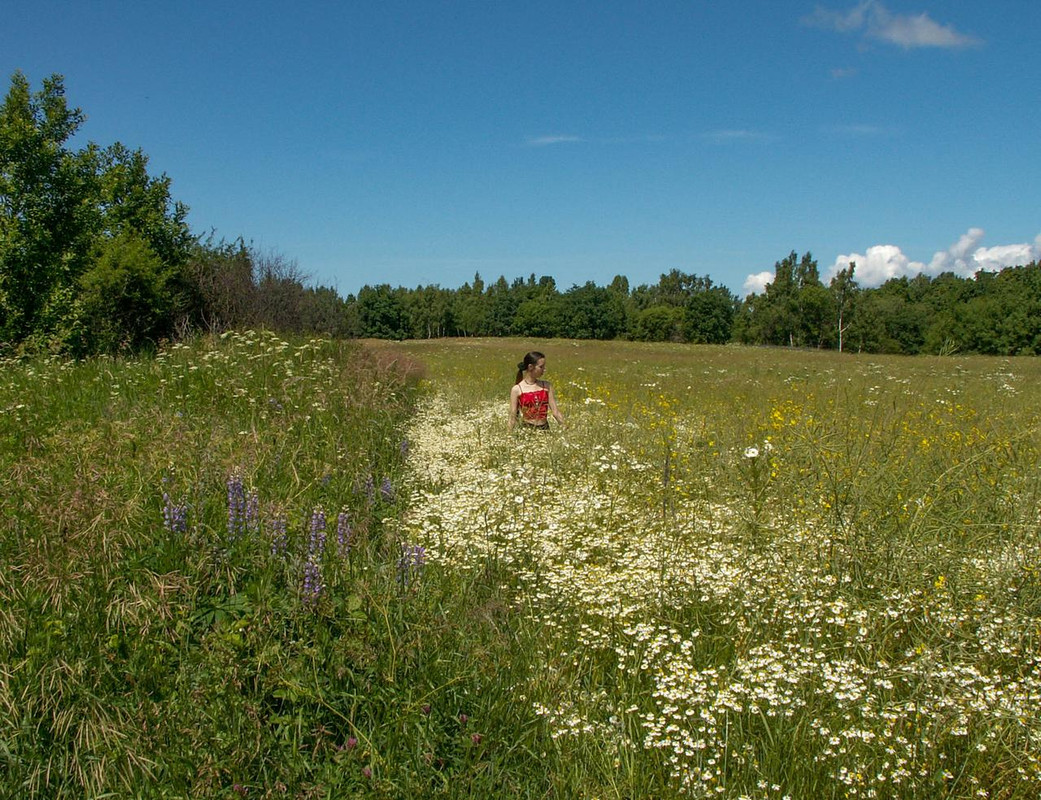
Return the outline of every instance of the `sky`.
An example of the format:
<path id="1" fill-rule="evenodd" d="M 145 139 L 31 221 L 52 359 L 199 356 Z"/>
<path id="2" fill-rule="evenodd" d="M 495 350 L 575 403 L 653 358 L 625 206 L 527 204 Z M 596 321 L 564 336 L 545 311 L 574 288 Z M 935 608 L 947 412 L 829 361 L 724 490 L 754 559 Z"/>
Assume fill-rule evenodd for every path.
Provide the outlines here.
<path id="1" fill-rule="evenodd" d="M 344 298 L 365 285 L 460 287 L 471 281 L 552 276 L 559 289 L 626 276 L 635 288 L 673 269 L 706 276 L 740 295 L 760 291 L 789 252 L 812 253 L 825 280 L 853 260 L 860 285 L 874 286 L 893 276 L 999 269 L 1041 258 L 1041 64 L 1036 57 L 1041 5 L 1037 0 L 810 0 L 473 1 L 225 2 L 0 0 L 0 62 L 5 83 L 20 69 L 36 91 L 49 74 L 63 74 L 68 101 L 88 117 L 73 145 L 121 143 L 148 155 L 151 174 L 166 174 L 194 232 L 246 243 L 296 264 L 311 284 L 334 287 Z"/>

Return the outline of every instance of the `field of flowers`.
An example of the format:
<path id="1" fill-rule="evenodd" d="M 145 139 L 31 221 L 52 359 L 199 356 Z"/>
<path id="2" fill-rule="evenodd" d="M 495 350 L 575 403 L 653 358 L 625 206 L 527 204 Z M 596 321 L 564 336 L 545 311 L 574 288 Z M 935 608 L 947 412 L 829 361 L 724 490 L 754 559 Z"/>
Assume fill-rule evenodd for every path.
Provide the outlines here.
<path id="1" fill-rule="evenodd" d="M 777 798 L 1034 798 L 1041 795 L 1041 361 L 957 358 L 901 359 L 753 349 L 547 342 L 542 347 L 568 425 L 549 434 L 506 431 L 506 395 L 526 342 L 477 341 L 387 345 L 428 365 L 428 388 L 409 432 L 412 499 L 405 519 L 406 536 L 424 545 L 430 561 L 460 572 L 500 574 L 502 598 L 537 631 L 538 667 L 513 688 L 517 702 L 530 704 L 552 733 L 551 763 L 577 776 L 575 796 Z"/>
<path id="2" fill-rule="evenodd" d="M 166 347 L 150 358 L 73 363 L 49 359 L 0 363 L 0 797 L 589 798 L 1035 798 L 1041 795 L 1041 361 L 950 357 L 905 359 L 741 348 L 554 341 L 541 343 L 567 424 L 546 434 L 507 430 L 507 396 L 516 363 L 533 343 L 503 340 L 344 343 L 247 332 Z"/>

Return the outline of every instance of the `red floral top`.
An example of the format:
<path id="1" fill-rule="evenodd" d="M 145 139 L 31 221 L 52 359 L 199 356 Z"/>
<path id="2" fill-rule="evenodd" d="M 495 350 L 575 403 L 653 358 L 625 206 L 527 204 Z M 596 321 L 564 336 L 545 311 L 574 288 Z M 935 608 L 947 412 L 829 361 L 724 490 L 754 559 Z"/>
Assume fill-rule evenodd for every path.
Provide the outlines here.
<path id="1" fill-rule="evenodd" d="M 541 388 L 531 392 L 521 392 L 518 399 L 518 406 L 523 422 L 527 424 L 544 425 L 547 420 L 549 401 L 549 393 L 547 389 Z"/>

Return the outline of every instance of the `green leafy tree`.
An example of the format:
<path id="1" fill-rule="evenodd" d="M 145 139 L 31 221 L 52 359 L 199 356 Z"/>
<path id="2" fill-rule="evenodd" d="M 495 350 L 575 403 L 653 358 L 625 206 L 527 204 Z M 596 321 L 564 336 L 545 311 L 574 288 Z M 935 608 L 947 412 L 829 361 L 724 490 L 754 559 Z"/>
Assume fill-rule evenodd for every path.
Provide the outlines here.
<path id="1" fill-rule="evenodd" d="M 504 277 L 500 276 L 496 282 L 489 286 L 486 292 L 485 305 L 487 312 L 483 334 L 497 337 L 509 335 L 512 329 L 514 316 L 516 309 L 516 302 L 510 286 Z"/>
<path id="2" fill-rule="evenodd" d="M 684 334 L 685 312 L 683 308 L 674 305 L 660 304 L 636 311 L 631 321 L 630 335 L 633 340 L 659 342 L 671 341 L 678 342 L 684 340 Z"/>
<path id="3" fill-rule="evenodd" d="M 361 336 L 386 339 L 401 339 L 406 337 L 408 333 L 407 321 L 401 290 L 394 290 L 387 284 L 382 284 L 375 287 L 365 286 L 359 291 L 356 302 Z"/>
<path id="4" fill-rule="evenodd" d="M 341 338 L 349 337 L 350 333 L 345 312 L 345 302 L 333 287 L 316 286 L 305 289 L 302 313 L 301 330 Z"/>
<path id="5" fill-rule="evenodd" d="M 62 76 L 54 75 L 44 81 L 41 91 L 32 93 L 27 78 L 20 72 L 15 73 L 0 112 L 0 339 L 16 345 L 33 335 L 41 337 L 40 324 L 69 318 L 74 293 L 69 290 L 86 267 L 92 244 L 92 223 L 96 213 L 92 204 L 95 188 L 94 149 L 76 153 L 66 147 L 84 120 L 83 112 L 67 104 Z"/>
<path id="6" fill-rule="evenodd" d="M 555 282 L 551 277 L 543 276 L 535 284 L 532 277 L 526 287 L 526 298 L 519 303 L 513 321 L 513 334 L 519 336 L 546 338 L 562 336 L 566 313 L 564 300 L 556 288 Z"/>
<path id="7" fill-rule="evenodd" d="M 139 350 L 169 335 L 172 329 L 172 305 L 162 262 L 149 245 L 138 233 L 131 231 L 105 240 L 93 265 L 80 278 L 78 326 L 69 347 L 75 354 L 110 353 Z"/>
<path id="8" fill-rule="evenodd" d="M 447 336 L 454 325 L 452 311 L 452 293 L 436 285 L 420 286 L 405 295 L 404 301 L 410 336 L 414 338 L 434 338 Z"/>
<path id="9" fill-rule="evenodd" d="M 803 347 L 815 347 L 819 348 L 829 345 L 831 341 L 831 321 L 832 317 L 831 296 L 820 280 L 817 263 L 808 252 L 803 255 L 796 270 L 795 313 L 796 318 L 795 325 L 796 334 L 795 345 Z"/>
<path id="10" fill-rule="evenodd" d="M 837 346 L 840 353 L 844 350 L 844 336 L 850 325 L 850 319 L 857 296 L 858 288 L 854 277 L 856 266 L 855 262 L 850 261 L 846 268 L 839 271 L 830 281 L 829 288 L 832 298 L 832 304 L 836 314 L 836 332 Z"/>
<path id="11" fill-rule="evenodd" d="M 797 254 L 793 251 L 784 259 L 775 263 L 775 273 L 774 280 L 766 285 L 762 300 L 757 306 L 759 334 L 762 343 L 769 344 L 794 346 L 796 342 L 798 293 L 798 284 L 795 272 L 797 264 Z"/>
<path id="12" fill-rule="evenodd" d="M 929 319 L 929 309 L 922 301 L 928 289 L 929 277 L 919 275 L 910 281 L 905 277 L 890 279 L 872 293 L 872 308 L 877 320 L 878 332 L 872 336 L 878 343 L 874 346 L 864 348 L 873 351 L 912 355 L 921 352 Z"/>
<path id="13" fill-rule="evenodd" d="M 482 335 L 487 329 L 488 312 L 484 289 L 485 285 L 479 273 L 475 273 L 473 284 L 465 283 L 456 294 L 455 309 L 453 315 L 462 336 L 475 336 Z"/>
<path id="14" fill-rule="evenodd" d="M 194 239 L 186 222 L 188 210 L 184 204 L 173 201 L 170 192 L 171 180 L 164 174 L 154 178 L 147 172 L 148 158 L 139 150 L 131 150 L 118 142 L 98 154 L 98 199 L 102 228 L 104 235 L 115 236 L 127 230 L 135 231 L 145 239 L 164 265 L 171 268 L 184 264 L 189 257 Z"/>
<path id="15" fill-rule="evenodd" d="M 17 346 L 61 348 L 86 341 L 109 342 L 111 335 L 82 338 L 78 332 L 94 323 L 76 316 L 98 306 L 98 296 L 78 297 L 83 291 L 117 290 L 121 284 L 106 279 L 121 271 L 124 259 L 143 265 L 134 240 L 141 239 L 159 263 L 156 274 L 164 300 L 153 308 L 163 316 L 151 322 L 115 317 L 129 325 L 119 340 L 136 344 L 169 325 L 168 294 L 176 294 L 182 307 L 199 296 L 190 290 L 190 273 L 173 274 L 186 267 L 195 244 L 185 220 L 188 209 L 170 199 L 169 178 L 149 176 L 145 156 L 118 143 L 102 150 L 92 143 L 77 152 L 67 145 L 85 120 L 82 111 L 67 104 L 62 76 L 56 74 L 44 80 L 41 91 L 33 93 L 25 75 L 16 71 L 0 112 L 0 341 Z M 115 297 L 108 303 L 116 309 L 125 298 Z M 106 332 L 115 321 L 108 319 Z"/>
<path id="16" fill-rule="evenodd" d="M 592 281 L 580 286 L 574 286 L 563 295 L 563 335 L 573 338 L 606 340 L 615 338 L 625 328 L 625 311 L 623 302 L 618 295 L 605 288 L 596 286 Z"/>
<path id="17" fill-rule="evenodd" d="M 732 293 L 724 287 L 713 287 L 709 280 L 707 288 L 692 293 L 686 303 L 684 317 L 684 335 L 688 342 L 700 344 L 724 344 L 730 341 L 733 330 L 736 300 Z"/>
<path id="18" fill-rule="evenodd" d="M 564 302 L 559 294 L 554 294 L 534 297 L 524 301 L 518 306 L 514 319 L 514 335 L 527 337 L 544 338 L 558 337 L 563 335 L 565 313 Z"/>

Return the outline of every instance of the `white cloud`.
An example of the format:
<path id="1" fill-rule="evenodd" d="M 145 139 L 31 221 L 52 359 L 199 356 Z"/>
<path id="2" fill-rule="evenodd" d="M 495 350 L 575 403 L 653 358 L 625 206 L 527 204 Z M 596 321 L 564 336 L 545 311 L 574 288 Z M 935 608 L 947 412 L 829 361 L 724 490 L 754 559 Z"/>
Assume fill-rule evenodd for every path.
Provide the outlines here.
<path id="1" fill-rule="evenodd" d="M 659 143 L 667 140 L 666 135 L 656 134 L 639 134 L 630 136 L 602 137 L 588 137 L 576 135 L 546 135 L 528 138 L 524 143 L 530 147 L 543 147 L 564 144 L 582 143 L 596 146 L 605 145 L 623 145 L 653 143 Z"/>
<path id="2" fill-rule="evenodd" d="M 927 14 L 906 17 L 891 15 L 887 13 L 875 30 L 869 30 L 869 34 L 883 40 L 906 48 L 919 47 L 961 48 L 979 44 L 978 39 L 956 32 L 951 25 L 941 25 L 929 18 Z"/>
<path id="3" fill-rule="evenodd" d="M 984 229 L 973 227 L 960 237 L 958 241 L 945 251 L 939 251 L 935 253 L 926 272 L 933 275 L 948 271 L 964 275 L 970 275 L 975 273 L 979 267 L 974 267 L 972 257 L 977 245 L 984 235 Z"/>
<path id="4" fill-rule="evenodd" d="M 1041 233 L 1032 242 L 984 247 L 978 245 L 985 234 L 982 228 L 972 227 L 948 248 L 935 253 L 928 264 L 910 259 L 898 246 L 887 244 L 869 247 L 864 254 L 839 254 L 822 279 L 826 283 L 852 261 L 856 263 L 855 277 L 859 285 L 866 287 L 877 287 L 891 278 L 912 277 L 920 273 L 935 276 L 943 272 L 952 272 L 967 278 L 981 270 L 995 271 L 1014 266 L 1021 266 L 1041 258 Z"/>
<path id="5" fill-rule="evenodd" d="M 851 262 L 856 264 L 855 277 L 859 285 L 867 287 L 879 286 L 887 280 L 906 276 L 911 277 L 920 272 L 926 271 L 926 265 L 920 262 L 913 261 L 894 245 L 876 245 L 868 248 L 864 254 L 851 253 L 838 255 L 834 264 L 825 277 L 825 283 Z"/>
<path id="6" fill-rule="evenodd" d="M 833 68 L 830 72 L 831 78 L 838 80 L 855 77 L 858 73 L 858 70 L 854 68 Z"/>
<path id="7" fill-rule="evenodd" d="M 974 262 L 979 265 L 979 269 L 990 271 L 997 271 L 1009 266 L 1024 265 L 1041 258 L 1041 246 L 1036 242 L 1032 245 L 1026 243 L 996 246 L 991 248 L 981 247 L 973 255 Z"/>
<path id="8" fill-rule="evenodd" d="M 862 31 L 865 37 L 896 45 L 907 49 L 925 47 L 950 48 L 963 48 L 981 44 L 979 39 L 959 32 L 951 25 L 943 25 L 930 18 L 926 12 L 915 15 L 892 14 L 879 0 L 863 0 L 848 11 L 838 11 L 818 6 L 813 13 L 802 20 L 804 24 L 844 33 Z"/>
<path id="9" fill-rule="evenodd" d="M 582 137 L 573 135 L 545 135 L 547 136 L 533 137 L 528 139 L 526 143 L 530 146 L 546 146 L 564 143 L 577 143 L 585 141 Z"/>
<path id="10" fill-rule="evenodd" d="M 831 29 L 840 32 L 846 32 L 859 29 L 865 25 L 867 9 L 872 5 L 871 0 L 867 0 L 845 12 L 837 11 L 817 6 L 814 13 L 803 18 L 803 23 L 810 26 Z"/>
<path id="11" fill-rule="evenodd" d="M 871 246 L 863 253 L 840 254 L 822 276 L 822 281 L 826 286 L 834 276 L 852 262 L 856 263 L 855 278 L 860 287 L 875 288 L 893 278 L 907 277 L 911 278 L 921 273 L 933 277 L 944 272 L 952 272 L 964 277 L 971 277 L 981 270 L 995 272 L 1008 267 L 1021 266 L 1041 259 L 1041 232 L 1032 242 L 983 247 L 979 245 L 985 233 L 982 228 L 972 227 L 947 249 L 935 252 L 929 263 L 912 260 L 897 245 L 885 244 Z M 747 275 L 743 286 L 745 294 L 762 294 L 775 277 L 773 270 Z"/>
<path id="12" fill-rule="evenodd" d="M 744 293 L 746 296 L 750 294 L 760 294 L 764 292 L 767 284 L 773 281 L 775 275 L 773 271 L 765 271 L 749 275 L 745 280 L 743 286 Z"/>

